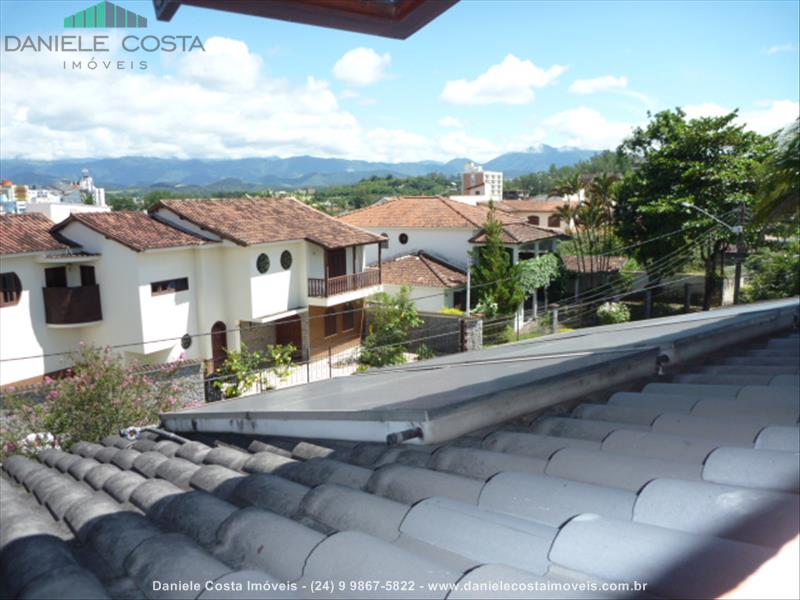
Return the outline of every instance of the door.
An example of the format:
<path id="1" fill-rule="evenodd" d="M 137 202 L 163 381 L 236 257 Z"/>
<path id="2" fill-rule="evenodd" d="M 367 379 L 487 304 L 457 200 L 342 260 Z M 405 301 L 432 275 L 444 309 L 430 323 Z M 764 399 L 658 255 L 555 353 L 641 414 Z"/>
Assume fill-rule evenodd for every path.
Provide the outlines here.
<path id="1" fill-rule="evenodd" d="M 80 268 L 81 284 L 83 286 L 92 286 L 96 285 L 95 268 L 91 266 L 82 265 Z"/>
<path id="2" fill-rule="evenodd" d="M 219 370 L 227 357 L 227 327 L 223 322 L 219 321 L 212 326 L 211 333 L 212 359 L 213 371 Z"/>
<path id="3" fill-rule="evenodd" d="M 67 287 L 67 278 L 66 267 L 54 267 L 52 268 L 46 268 L 45 271 L 46 287 Z"/>
<path id="4" fill-rule="evenodd" d="M 279 320 L 275 322 L 275 339 L 277 344 L 284 346 L 291 343 L 296 349 L 295 356 L 301 354 L 302 344 L 302 336 L 301 319 L 297 315 Z"/>
<path id="5" fill-rule="evenodd" d="M 329 278 L 346 275 L 346 248 L 340 248 L 338 249 L 328 251 L 328 276 Z"/>

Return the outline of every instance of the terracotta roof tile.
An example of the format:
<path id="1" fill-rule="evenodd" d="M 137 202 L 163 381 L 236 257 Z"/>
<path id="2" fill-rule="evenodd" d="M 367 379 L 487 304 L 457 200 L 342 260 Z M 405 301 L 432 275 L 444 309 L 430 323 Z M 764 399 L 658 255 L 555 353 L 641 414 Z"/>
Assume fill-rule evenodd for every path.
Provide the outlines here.
<path id="1" fill-rule="evenodd" d="M 554 230 L 544 228 L 524 222 L 508 223 L 503 226 L 502 241 L 507 244 L 521 244 L 559 237 L 563 235 L 559 232 Z M 486 234 L 483 229 L 469 240 L 472 243 L 484 243 L 486 240 Z"/>
<path id="2" fill-rule="evenodd" d="M 0 216 L 0 254 L 5 255 L 64 249 L 70 247 L 52 235 L 50 231 L 54 223 L 44 215 L 39 213 L 30 214 L 13 214 Z"/>
<path id="3" fill-rule="evenodd" d="M 200 227 L 242 246 L 264 243 L 291 240 L 307 240 L 327 248 L 335 248 L 381 242 L 381 237 L 339 221 L 293 198 L 237 198 L 233 199 L 210 199 L 206 200 L 176 199 L 163 200 L 151 209 L 151 214 L 164 207 Z"/>
<path id="4" fill-rule="evenodd" d="M 592 267 L 592 262 L 589 257 L 585 257 L 582 265 L 577 256 L 561 256 L 562 260 L 567 270 L 574 272 L 600 272 L 601 266 L 599 263 L 599 259 L 595 259 L 594 270 Z M 628 259 L 621 256 L 609 256 L 607 262 L 603 265 L 608 267 L 602 272 L 618 272 L 623 268 Z"/>
<path id="5" fill-rule="evenodd" d="M 340 217 L 340 221 L 361 227 L 404 227 L 427 228 L 481 228 L 486 221 L 489 210 L 487 206 L 474 206 L 439 196 L 404 196 L 389 199 Z M 496 218 L 504 223 L 517 222 L 522 219 L 497 211 Z"/>
<path id="6" fill-rule="evenodd" d="M 385 284 L 451 288 L 466 286 L 466 275 L 464 271 L 438 258 L 421 251 L 407 255 L 404 255 L 382 263 L 382 279 Z"/>
<path id="7" fill-rule="evenodd" d="M 214 242 L 204 238 L 168 225 L 142 212 L 128 211 L 115 211 L 104 213 L 74 213 L 67 219 L 55 227 L 53 231 L 59 231 L 72 222 L 78 222 L 93 230 L 138 252 L 155 249 L 186 246 L 196 246 Z"/>
<path id="8" fill-rule="evenodd" d="M 498 210 L 510 213 L 526 212 L 544 212 L 548 213 L 555 212 L 565 205 L 570 203 L 561 200 L 531 199 L 529 200 L 508 200 L 497 202 L 496 206 Z"/>

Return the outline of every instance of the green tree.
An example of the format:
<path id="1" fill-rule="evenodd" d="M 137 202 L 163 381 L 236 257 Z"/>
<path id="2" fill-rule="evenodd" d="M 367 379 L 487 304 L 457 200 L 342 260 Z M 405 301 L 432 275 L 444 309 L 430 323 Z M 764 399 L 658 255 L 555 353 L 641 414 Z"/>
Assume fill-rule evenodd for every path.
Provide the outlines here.
<path id="1" fill-rule="evenodd" d="M 779 135 L 778 146 L 775 151 L 766 162 L 763 177 L 759 191 L 754 221 L 760 225 L 766 225 L 777 219 L 797 221 L 800 211 L 800 117 L 792 125 Z"/>
<path id="2" fill-rule="evenodd" d="M 490 208 L 483 228 L 486 238 L 484 243 L 475 247 L 470 253 L 472 261 L 471 285 L 475 292 L 474 296 L 477 303 L 485 305 L 489 304 L 488 298 L 497 305 L 497 313 L 501 315 L 513 315 L 525 298 L 525 291 L 521 281 L 518 267 L 513 263 L 512 250 L 503 244 L 503 225 L 496 219 L 494 203 L 490 203 Z"/>
<path id="3" fill-rule="evenodd" d="M 796 240 L 789 244 L 776 244 L 770 247 L 761 247 L 748 258 L 746 264 L 748 275 L 748 284 L 743 291 L 746 299 L 750 301 L 785 298 L 800 294 L 800 243 Z"/>
<path id="4" fill-rule="evenodd" d="M 108 203 L 114 211 L 127 210 L 135 211 L 142 210 L 143 206 L 142 202 L 137 198 L 129 196 L 114 196 L 108 198 Z"/>
<path id="5" fill-rule="evenodd" d="M 418 315 L 416 305 L 409 299 L 410 289 L 404 285 L 396 296 L 383 292 L 371 297 L 369 334 L 364 341 L 360 361 L 365 366 L 378 367 L 405 363 L 404 354 L 407 350 L 408 333 L 411 328 L 421 325 L 423 321 Z"/>
<path id="6" fill-rule="evenodd" d="M 70 357 L 74 365 L 63 377 L 54 380 L 45 378 L 46 397 L 43 402 L 33 402 L 23 395 L 14 395 L 12 391 L 2 399 L 7 413 L 0 423 L 0 456 L 4 453 L 36 451 L 44 445 L 68 448 L 79 440 L 99 442 L 103 437 L 117 433 L 124 427 L 158 424 L 160 413 L 187 407 L 186 387 L 172 377 L 178 365 L 174 363 L 144 370 L 136 366 L 125 366 L 121 356 L 107 348 L 100 348 L 83 344 Z"/>
<path id="7" fill-rule="evenodd" d="M 758 174 L 762 163 L 774 145 L 771 140 L 733 124 L 737 116 L 736 111 L 724 116 L 688 120 L 680 108 L 651 115 L 647 126 L 635 129 L 632 135 L 624 141 L 619 150 L 638 165 L 637 169 L 625 176 L 617 192 L 616 218 L 618 234 L 628 245 L 649 242 L 631 250 L 648 272 L 651 283 L 657 283 L 666 275 L 679 269 L 691 256 L 682 250 L 693 244 L 698 247 L 705 271 L 704 309 L 709 309 L 716 282 L 715 267 L 728 244 L 735 241 L 735 235 L 698 210 L 686 208 L 685 204 L 693 205 L 718 217 L 728 216 L 740 207 L 740 203 L 753 204 L 758 187 Z M 668 255 L 675 255 L 674 259 L 666 265 L 657 261 Z M 676 235 L 664 235 L 679 230 Z"/>
<path id="8" fill-rule="evenodd" d="M 240 351 L 228 350 L 222 366 L 215 375 L 218 379 L 214 382 L 214 386 L 221 390 L 226 398 L 238 397 L 259 383 L 264 381 L 263 367 L 267 359 L 262 351 L 249 351 L 246 344 L 242 343 Z"/>

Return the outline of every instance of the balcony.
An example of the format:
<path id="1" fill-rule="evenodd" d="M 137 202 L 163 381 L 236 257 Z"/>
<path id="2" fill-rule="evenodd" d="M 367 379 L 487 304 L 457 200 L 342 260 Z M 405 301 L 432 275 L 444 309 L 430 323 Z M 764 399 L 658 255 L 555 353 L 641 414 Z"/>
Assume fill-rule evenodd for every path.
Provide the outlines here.
<path id="1" fill-rule="evenodd" d="M 308 278 L 308 296 L 312 298 L 327 298 L 381 285 L 381 273 L 379 269 L 372 269 L 358 273 L 326 278 Z"/>
<path id="2" fill-rule="evenodd" d="M 102 315 L 100 299 L 100 289 L 98 285 L 88 285 L 77 287 L 47 287 L 43 288 L 46 324 L 56 326 L 78 326 L 97 322 L 102 320 Z"/>

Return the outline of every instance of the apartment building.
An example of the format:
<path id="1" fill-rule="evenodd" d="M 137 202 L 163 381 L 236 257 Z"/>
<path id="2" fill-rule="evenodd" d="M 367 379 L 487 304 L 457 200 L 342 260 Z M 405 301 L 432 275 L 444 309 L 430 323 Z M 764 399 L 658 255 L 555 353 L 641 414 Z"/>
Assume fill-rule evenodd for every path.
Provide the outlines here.
<path id="1" fill-rule="evenodd" d="M 338 221 L 292 198 L 217 200 L 165 200 L 146 213 L 125 211 L 73 215 L 56 226 L 42 215 L 7 215 L 0 217 L 2 240 L 0 267 L 3 303 L 0 313 L 0 385 L 29 381 L 70 366 L 61 354 L 83 342 L 116 347 L 128 362 L 161 363 L 183 358 L 208 360 L 210 368 L 219 368 L 229 349 L 239 350 L 244 342 L 252 349 L 271 343 L 295 344 L 299 358 L 308 359 L 357 345 L 361 338 L 361 308 L 364 298 L 382 289 L 380 265 L 367 269 L 365 247 L 379 245 L 381 237 Z"/>

